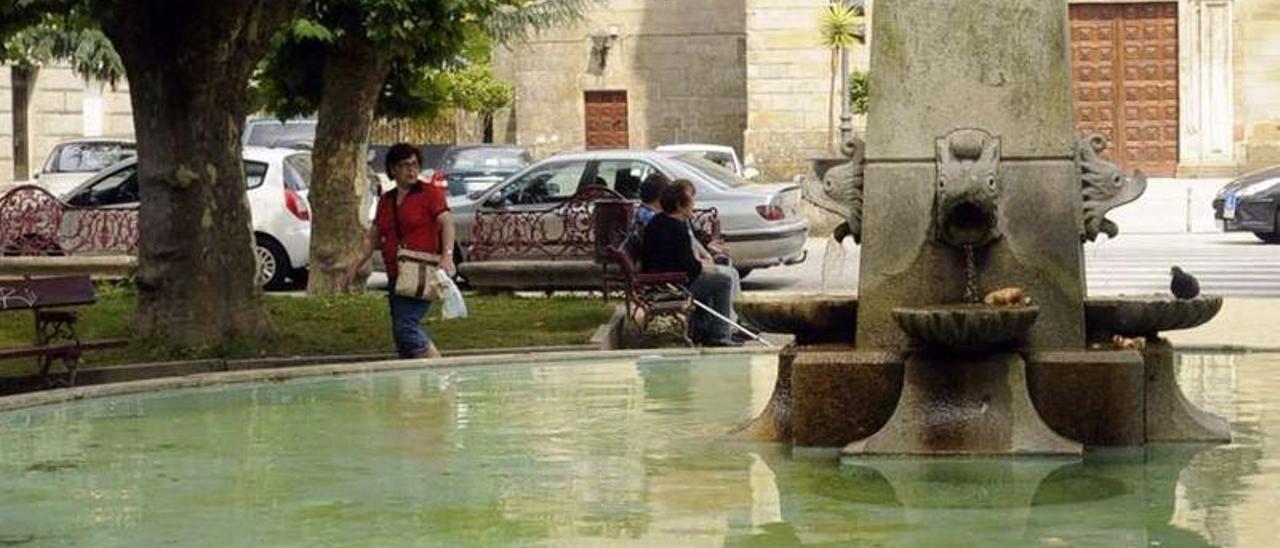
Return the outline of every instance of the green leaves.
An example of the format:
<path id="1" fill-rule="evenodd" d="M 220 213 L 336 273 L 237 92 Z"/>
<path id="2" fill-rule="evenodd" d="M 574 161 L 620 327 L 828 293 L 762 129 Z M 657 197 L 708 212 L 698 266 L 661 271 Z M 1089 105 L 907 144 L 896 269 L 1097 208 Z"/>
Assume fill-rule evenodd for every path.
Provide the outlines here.
<path id="1" fill-rule="evenodd" d="M 864 10 L 859 3 L 848 3 L 841 1 L 834 1 L 823 10 L 819 23 L 819 28 L 822 45 L 830 49 L 837 49 L 848 48 L 865 42 L 865 26 L 863 22 Z"/>
<path id="2" fill-rule="evenodd" d="M 869 72 L 855 69 L 849 73 L 848 91 L 851 101 L 851 109 L 854 114 L 866 114 L 869 109 Z"/>
<path id="3" fill-rule="evenodd" d="M 314 40 L 324 42 L 332 42 L 336 39 L 334 33 L 328 27 L 317 21 L 304 17 L 300 17 L 293 21 L 287 31 L 299 39 L 306 40 Z"/>
<path id="4" fill-rule="evenodd" d="M 65 60 L 77 74 L 85 78 L 95 78 L 114 85 L 125 76 L 122 60 L 108 39 L 91 19 L 80 15 L 76 9 L 63 13 L 45 13 L 32 16 L 27 20 L 27 26 L 15 29 L 0 40 L 0 60 L 7 60 L 22 66 L 42 66 Z M 25 0 L 19 5 L 32 5 L 32 0 Z"/>

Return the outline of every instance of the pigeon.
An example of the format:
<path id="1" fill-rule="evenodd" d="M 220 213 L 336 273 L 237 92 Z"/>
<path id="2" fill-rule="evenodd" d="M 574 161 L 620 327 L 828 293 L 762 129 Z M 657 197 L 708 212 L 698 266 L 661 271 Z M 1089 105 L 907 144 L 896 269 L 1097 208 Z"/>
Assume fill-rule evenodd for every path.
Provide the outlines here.
<path id="1" fill-rule="evenodd" d="M 1178 265 L 1171 268 L 1172 279 L 1170 285 L 1170 290 L 1176 298 L 1185 300 L 1197 297 L 1200 293 L 1200 287 L 1196 278 L 1190 274 L 1185 272 Z"/>

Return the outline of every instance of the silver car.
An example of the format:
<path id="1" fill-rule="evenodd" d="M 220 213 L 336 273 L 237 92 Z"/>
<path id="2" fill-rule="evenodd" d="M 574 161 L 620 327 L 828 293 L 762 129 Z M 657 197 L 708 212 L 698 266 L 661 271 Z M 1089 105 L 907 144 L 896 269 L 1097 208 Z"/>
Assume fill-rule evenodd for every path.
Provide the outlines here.
<path id="1" fill-rule="evenodd" d="M 754 184 L 696 153 L 616 150 L 562 154 L 537 162 L 485 191 L 449 199 L 462 249 L 466 249 L 476 211 L 536 211 L 553 209 L 575 195 L 581 185 L 603 185 L 630 199 L 638 199 L 639 183 L 656 171 L 671 180 L 687 179 L 695 184 L 697 208 L 716 208 L 725 244 L 735 264 L 744 275 L 751 270 L 801 262 L 805 257 L 804 246 L 808 225 L 799 212 L 801 189 L 795 184 Z"/>

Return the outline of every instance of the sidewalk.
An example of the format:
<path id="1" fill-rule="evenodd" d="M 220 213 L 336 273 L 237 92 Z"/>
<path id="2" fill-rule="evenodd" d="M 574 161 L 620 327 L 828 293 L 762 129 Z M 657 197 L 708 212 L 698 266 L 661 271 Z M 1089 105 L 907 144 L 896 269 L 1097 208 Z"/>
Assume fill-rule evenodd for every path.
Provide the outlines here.
<path id="1" fill-rule="evenodd" d="M 1148 180 L 1148 185 L 1144 194 L 1135 201 L 1111 211 L 1107 216 L 1119 225 L 1121 232 L 1127 234 L 1156 233 L 1217 232 L 1222 230 L 1213 217 L 1212 201 L 1216 192 L 1230 180 L 1217 178 L 1195 179 L 1152 178 Z"/>

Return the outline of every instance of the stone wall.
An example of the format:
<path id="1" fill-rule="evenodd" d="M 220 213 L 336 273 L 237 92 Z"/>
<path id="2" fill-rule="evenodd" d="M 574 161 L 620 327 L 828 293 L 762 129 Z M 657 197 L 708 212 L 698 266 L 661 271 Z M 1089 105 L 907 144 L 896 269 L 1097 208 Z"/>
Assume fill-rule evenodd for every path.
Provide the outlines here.
<path id="1" fill-rule="evenodd" d="M 1236 160 L 1245 170 L 1280 164 L 1280 3 L 1273 0 L 1238 0 L 1233 4 L 1235 33 L 1233 57 L 1234 67 L 1235 123 Z"/>
<path id="2" fill-rule="evenodd" d="M 65 140 L 94 136 L 130 138 L 134 135 L 131 106 L 127 83 L 122 81 L 115 86 L 94 82 L 87 82 L 62 64 L 40 68 L 36 74 L 28 114 L 28 132 L 31 144 L 29 166 L 33 174 L 42 164 L 55 145 Z M 0 66 L 0 182 L 14 181 L 12 90 L 10 84 L 10 71 L 8 66 Z M 86 101 L 86 97 L 98 97 L 98 110 L 86 112 L 86 104 L 92 107 L 95 100 Z M 101 93 L 93 91 L 100 87 Z"/>
<path id="3" fill-rule="evenodd" d="M 746 0 L 748 128 L 744 137 L 746 160 L 760 169 L 765 180 L 787 180 L 810 171 L 809 158 L 833 155 L 835 141 L 829 139 L 828 127 L 838 127 L 840 106 L 838 94 L 833 113 L 829 109 L 832 64 L 830 51 L 820 45 L 819 24 L 821 13 L 829 0 Z M 866 47 L 856 47 L 850 54 L 850 68 L 866 69 L 869 60 Z M 860 119 L 855 121 L 855 127 L 863 125 Z"/>
<path id="4" fill-rule="evenodd" d="M 13 117 L 12 113 L 13 101 L 10 68 L 5 65 L 0 65 L 0 184 L 13 180 L 13 154 L 14 150 L 13 127 Z"/>
<path id="5" fill-rule="evenodd" d="M 514 83 L 517 97 L 512 114 L 496 119 L 497 139 L 529 145 L 537 156 L 585 147 L 584 90 L 627 90 L 629 140 L 630 148 L 645 148 L 676 142 L 706 142 L 730 145 L 741 150 L 746 118 L 745 39 L 742 14 L 744 0 L 685 0 L 677 1 L 615 0 L 589 13 L 581 24 L 540 34 L 526 43 L 495 52 L 497 72 Z M 592 66 L 593 35 L 606 36 L 617 35 L 610 41 L 603 70 Z"/>

